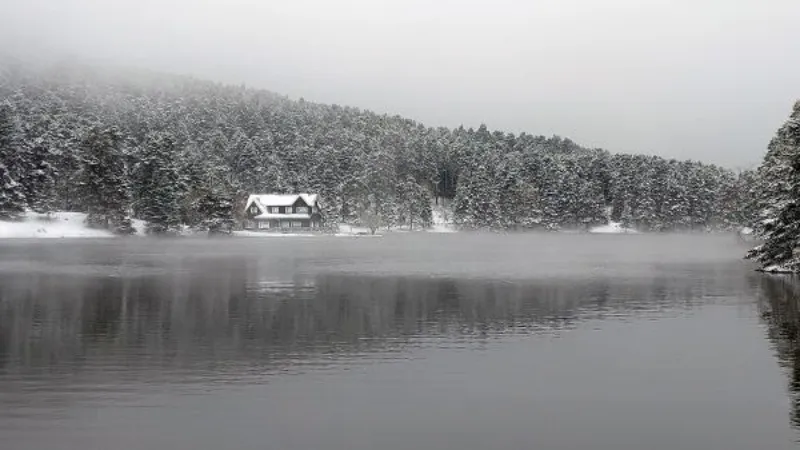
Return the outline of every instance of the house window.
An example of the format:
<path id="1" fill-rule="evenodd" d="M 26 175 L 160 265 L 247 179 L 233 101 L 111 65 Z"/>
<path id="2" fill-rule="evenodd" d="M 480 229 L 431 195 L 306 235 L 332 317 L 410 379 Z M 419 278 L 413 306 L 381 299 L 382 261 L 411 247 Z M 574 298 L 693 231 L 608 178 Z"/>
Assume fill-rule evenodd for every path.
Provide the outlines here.
<path id="1" fill-rule="evenodd" d="M 301 228 L 303 224 L 302 223 L 301 221 L 292 221 L 291 224 L 292 227 L 297 228 Z"/>
<path id="2" fill-rule="evenodd" d="M 269 222 L 267 221 L 259 221 L 258 224 L 258 228 L 261 229 L 268 229 L 269 227 Z"/>
<path id="3" fill-rule="evenodd" d="M 252 215 L 256 215 L 259 214 L 259 209 L 256 205 L 252 205 L 250 208 L 250 212 Z"/>
<path id="4" fill-rule="evenodd" d="M 276 213 L 274 214 L 280 213 L 280 207 L 274 206 L 273 206 L 269 208 L 269 209 L 271 213 Z"/>
<path id="5" fill-rule="evenodd" d="M 309 208 L 304 206 L 297 206 L 299 207 L 295 207 L 295 212 L 299 214 L 308 214 L 309 212 Z"/>

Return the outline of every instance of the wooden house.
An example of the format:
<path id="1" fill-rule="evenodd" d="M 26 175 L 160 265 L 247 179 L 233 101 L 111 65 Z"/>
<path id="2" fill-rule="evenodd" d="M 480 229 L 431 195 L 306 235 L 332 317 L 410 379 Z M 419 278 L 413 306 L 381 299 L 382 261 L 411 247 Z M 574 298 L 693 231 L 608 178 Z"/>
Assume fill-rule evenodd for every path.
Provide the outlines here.
<path id="1" fill-rule="evenodd" d="M 268 194 L 250 195 L 245 206 L 245 215 L 244 228 L 250 230 L 278 231 L 309 230 L 321 228 L 322 220 L 319 208 L 318 195 L 314 194 L 301 193 L 299 194 Z"/>

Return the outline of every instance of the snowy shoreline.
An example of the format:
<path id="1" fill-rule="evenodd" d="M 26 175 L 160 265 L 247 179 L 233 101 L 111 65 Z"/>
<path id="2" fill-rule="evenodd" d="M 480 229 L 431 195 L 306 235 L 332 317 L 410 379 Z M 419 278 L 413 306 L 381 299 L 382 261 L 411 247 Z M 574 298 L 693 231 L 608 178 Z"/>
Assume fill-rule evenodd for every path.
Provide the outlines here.
<path id="1" fill-rule="evenodd" d="M 637 230 L 623 226 L 621 222 L 610 222 L 607 224 L 594 227 L 590 228 L 587 232 L 594 234 L 636 234 L 640 233 Z"/>
<path id="2" fill-rule="evenodd" d="M 29 212 L 20 221 L 0 221 L 0 238 L 13 239 L 52 238 L 114 238 L 114 234 L 106 230 L 88 228 L 85 224 L 86 214 L 73 212 L 56 212 L 49 215 Z"/>
<path id="3" fill-rule="evenodd" d="M 86 214 L 78 212 L 54 212 L 50 214 L 43 214 L 28 212 L 19 221 L 0 221 L 0 239 L 36 239 L 111 238 L 120 237 L 107 230 L 90 228 L 85 224 Z M 386 234 L 404 233 L 410 231 L 401 229 L 389 230 L 379 230 L 373 235 L 368 228 L 342 224 L 337 233 L 283 233 L 237 230 L 232 233 L 233 237 L 250 238 L 316 237 L 324 236 L 351 237 L 380 237 Z M 457 231 L 450 225 L 440 222 L 435 224 L 430 228 L 418 232 L 441 233 L 448 233 Z M 146 236 L 144 222 L 139 220 L 133 220 L 133 226 L 136 231 L 134 236 Z M 185 236 L 191 236 L 188 232 Z"/>
<path id="4" fill-rule="evenodd" d="M 28 212 L 20 221 L 0 221 L 0 239 L 107 238 L 119 237 L 107 230 L 90 228 L 85 225 L 86 214 L 77 212 L 55 212 L 48 215 Z M 340 224 L 337 231 L 333 233 L 311 232 L 283 233 L 243 230 L 237 230 L 232 233 L 232 237 L 247 238 L 275 238 L 343 237 L 381 237 L 389 235 L 425 233 L 461 233 L 448 219 L 446 215 L 434 210 L 433 224 L 425 229 L 409 229 L 405 227 L 398 227 L 388 230 L 384 228 L 377 230 L 374 235 L 369 228 L 350 224 Z M 590 228 L 584 232 L 590 234 L 642 234 L 637 230 L 625 227 L 619 221 Z M 136 231 L 135 236 L 146 237 L 144 221 L 134 220 L 132 225 Z M 778 267 L 763 268 L 764 272 L 785 273 Z M 192 232 L 185 232 L 182 236 L 193 236 Z"/>

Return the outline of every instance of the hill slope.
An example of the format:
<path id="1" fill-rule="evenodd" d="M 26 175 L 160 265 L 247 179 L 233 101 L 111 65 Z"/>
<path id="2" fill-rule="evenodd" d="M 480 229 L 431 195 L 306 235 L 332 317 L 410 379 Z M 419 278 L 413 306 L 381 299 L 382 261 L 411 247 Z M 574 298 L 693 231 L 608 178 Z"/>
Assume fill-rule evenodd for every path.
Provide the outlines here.
<path id="1" fill-rule="evenodd" d="M 431 225 L 431 201 L 440 198 L 451 199 L 456 225 L 483 228 L 540 228 L 587 227 L 612 220 L 644 230 L 727 228 L 746 220 L 747 179 L 716 166 L 640 155 L 612 154 L 605 150 L 584 148 L 565 138 L 506 133 L 485 128 L 430 128 L 403 117 L 382 115 L 350 107 L 295 101 L 267 91 L 225 85 L 177 76 L 66 65 L 34 70 L 8 62 L 0 65 L 0 136 L 4 167 L 0 168 L 0 177 L 6 179 L 0 199 L 0 215 L 11 216 L 22 207 L 92 212 L 102 227 L 114 225 L 124 231 L 128 214 L 158 224 L 153 231 L 163 231 L 182 223 L 199 227 L 231 216 L 231 204 L 250 192 L 320 192 L 329 222 L 375 220 L 388 227 L 403 224 Z M 99 187 L 87 193 L 91 169 L 121 160 L 117 183 L 106 183 L 106 189 L 119 189 L 116 205 L 100 205 Z"/>

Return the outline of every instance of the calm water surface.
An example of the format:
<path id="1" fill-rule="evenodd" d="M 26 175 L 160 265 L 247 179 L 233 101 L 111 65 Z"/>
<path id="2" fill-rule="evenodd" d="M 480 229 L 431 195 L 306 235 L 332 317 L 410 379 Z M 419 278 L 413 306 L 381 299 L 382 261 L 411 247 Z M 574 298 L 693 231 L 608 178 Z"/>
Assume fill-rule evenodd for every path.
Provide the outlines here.
<path id="1" fill-rule="evenodd" d="M 733 237 L 720 236 L 458 235 L 402 235 L 380 238 L 318 238 L 198 240 L 8 241 L 0 242 L 0 448 L 7 450 L 78 449 L 286 449 L 365 450 L 424 449 L 761 450 L 798 448 L 800 418 L 800 369 L 798 339 L 800 285 L 789 279 L 757 274 L 740 257 L 744 249 Z"/>

